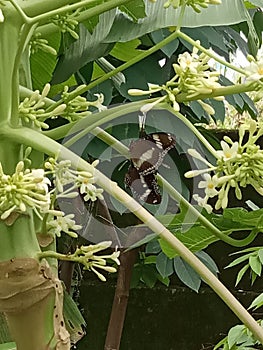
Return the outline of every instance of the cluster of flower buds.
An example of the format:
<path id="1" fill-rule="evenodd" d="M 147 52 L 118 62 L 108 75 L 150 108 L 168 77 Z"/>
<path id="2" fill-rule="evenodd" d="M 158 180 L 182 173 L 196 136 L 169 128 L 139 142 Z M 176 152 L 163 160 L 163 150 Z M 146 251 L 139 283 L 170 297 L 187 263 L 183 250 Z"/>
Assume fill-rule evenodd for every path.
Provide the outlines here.
<path id="1" fill-rule="evenodd" d="M 67 258 L 73 261 L 83 264 L 85 270 L 89 270 L 95 273 L 101 281 L 106 281 L 105 276 L 96 269 L 103 270 L 110 273 L 114 273 L 118 270 L 112 266 L 107 266 L 107 260 L 111 260 L 118 265 L 120 265 L 119 256 L 121 251 L 114 251 L 113 253 L 106 255 L 96 255 L 99 251 L 107 249 L 111 247 L 112 241 L 104 241 L 94 245 L 82 246 L 76 249 L 76 251 Z"/>
<path id="2" fill-rule="evenodd" d="M 74 12 L 70 14 L 68 13 L 62 14 L 58 14 L 54 16 L 51 20 L 51 22 L 57 26 L 60 30 L 63 34 L 64 33 L 68 32 L 73 38 L 77 40 L 79 37 L 78 33 L 75 31 L 77 26 L 78 26 L 78 22 L 76 19 L 80 11 L 79 9 Z"/>
<path id="3" fill-rule="evenodd" d="M 98 188 L 94 185 L 95 181 L 94 175 L 90 172 L 72 169 L 70 160 L 66 160 L 58 161 L 53 158 L 49 158 L 45 165 L 48 174 L 52 175 L 56 191 L 57 191 L 56 196 L 58 198 L 75 198 L 78 194 L 77 189 L 79 189 L 81 194 L 83 194 L 85 202 L 86 201 L 90 200 L 95 202 L 98 198 L 103 200 L 102 189 Z M 91 164 L 94 169 L 99 161 L 97 160 Z"/>
<path id="4" fill-rule="evenodd" d="M 0 208 L 1 220 L 7 220 L 12 213 L 26 213 L 27 211 L 32 209 L 37 215 L 48 210 L 50 205 L 50 195 L 48 187 L 50 183 L 49 179 L 46 177 L 43 169 L 24 169 L 24 162 L 20 161 L 17 165 L 14 174 L 10 175 L 6 175 L 3 171 L 1 164 L 0 165 Z"/>
<path id="5" fill-rule="evenodd" d="M 98 98 L 94 101 L 87 101 L 85 97 L 79 96 L 72 99 L 72 94 L 77 95 L 78 91 L 84 89 L 82 84 L 73 91 L 69 93 L 69 87 L 65 85 L 61 98 L 66 106 L 66 108 L 63 113 L 63 117 L 71 122 L 76 121 L 92 113 L 88 110 L 91 106 L 101 111 L 107 109 L 107 107 L 103 105 L 104 100 L 104 96 L 102 93 L 94 95 Z"/>
<path id="6" fill-rule="evenodd" d="M 204 177 L 204 180 L 199 182 L 198 187 L 204 189 L 205 197 L 201 197 L 195 193 L 194 198 L 200 206 L 204 207 L 208 212 L 212 212 L 212 207 L 208 202 L 209 198 L 218 197 L 215 205 L 215 209 L 226 208 L 228 204 L 228 198 L 229 190 L 233 187 L 237 200 L 242 199 L 242 193 L 241 188 L 251 185 L 260 195 L 263 195 L 263 151 L 256 143 L 259 137 L 263 135 L 263 125 L 259 125 L 254 120 L 250 120 L 245 124 L 241 125 L 239 129 L 239 141 L 233 142 L 227 135 L 221 143 L 222 150 L 216 151 L 215 155 L 217 158 L 216 165 L 211 164 L 194 149 L 189 149 L 188 152 L 191 156 L 201 161 L 209 167 L 201 170 L 193 170 L 184 174 L 188 178 L 201 175 Z M 248 140 L 244 142 L 244 137 L 247 132 Z"/>
<path id="7" fill-rule="evenodd" d="M 221 4 L 221 0 L 167 0 L 169 1 L 165 2 L 164 7 L 167 8 L 171 6 L 176 9 L 181 6 L 185 5 L 187 6 L 191 6 L 195 12 L 200 13 L 201 11 L 200 7 L 201 8 L 206 8 L 210 5 L 216 5 Z"/>
<path id="8" fill-rule="evenodd" d="M 30 97 L 26 97 L 19 105 L 19 115 L 23 122 L 27 123 L 25 124 L 31 123 L 38 128 L 48 129 L 49 127 L 44 121 L 49 118 L 58 116 L 62 114 L 66 107 L 66 105 L 62 104 L 56 107 L 48 112 L 46 110 L 46 104 L 45 100 L 50 90 L 50 84 L 46 84 L 43 90 L 40 95 L 39 90 L 34 91 Z"/>
<path id="9" fill-rule="evenodd" d="M 152 103 L 146 105 L 142 108 L 142 112 L 146 112 L 154 106 L 162 101 L 167 100 L 171 103 L 175 111 L 179 111 L 180 107 L 175 97 L 180 93 L 184 93 L 187 99 L 195 98 L 201 95 L 208 95 L 213 93 L 220 85 L 218 81 L 220 73 L 215 71 L 211 71 L 210 67 L 208 64 L 210 57 L 204 53 L 198 54 L 198 48 L 193 47 L 193 53 L 186 52 L 178 56 L 178 63 L 174 64 L 173 67 L 175 71 L 175 76 L 164 85 L 160 86 L 156 84 L 148 84 L 150 90 L 144 91 L 137 89 L 130 89 L 128 94 L 137 96 L 152 94 L 158 92 L 163 92 L 164 95 Z M 198 101 L 208 114 L 214 114 L 215 112 L 211 106 L 198 99 Z M 215 99 L 222 100 L 223 96 L 215 97 Z"/>
<path id="10" fill-rule="evenodd" d="M 59 116 L 73 122 L 85 117 L 92 113 L 87 110 L 91 107 L 97 108 L 99 111 L 107 109 L 107 107 L 103 105 L 104 99 L 104 94 L 94 94 L 98 98 L 94 101 L 87 101 L 83 96 L 78 96 L 78 92 L 83 89 L 83 85 L 79 86 L 71 92 L 68 92 L 69 88 L 65 86 L 61 97 L 62 103 L 51 105 L 47 105 L 47 100 L 45 100 L 50 90 L 50 84 L 46 84 L 40 95 L 39 90 L 34 91 L 30 97 L 26 97 L 19 105 L 19 115 L 23 122 L 27 124 L 31 123 L 38 128 L 48 129 L 49 125 L 44 121 L 49 118 L 55 118 Z"/>
<path id="11" fill-rule="evenodd" d="M 55 56 L 57 55 L 57 51 L 52 47 L 49 44 L 47 39 L 41 38 L 41 33 L 38 32 L 33 35 L 30 41 L 30 53 L 33 54 L 37 53 L 40 50 L 44 52 L 49 53 Z"/>

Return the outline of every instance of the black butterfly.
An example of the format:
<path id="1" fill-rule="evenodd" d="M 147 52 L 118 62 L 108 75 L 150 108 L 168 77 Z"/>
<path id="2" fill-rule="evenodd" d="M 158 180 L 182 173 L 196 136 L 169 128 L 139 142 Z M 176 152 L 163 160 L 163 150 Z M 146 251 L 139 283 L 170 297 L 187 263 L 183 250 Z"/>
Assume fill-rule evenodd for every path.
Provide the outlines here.
<path id="1" fill-rule="evenodd" d="M 161 132 L 148 134 L 142 129 L 140 133 L 140 137 L 138 140 L 132 141 L 129 147 L 131 164 L 125 176 L 125 183 L 131 190 L 134 195 L 141 200 L 149 204 L 159 204 L 161 201 L 161 196 L 157 182 L 156 177 L 158 169 L 162 163 L 165 156 L 169 150 L 176 146 L 175 136 L 169 133 Z"/>

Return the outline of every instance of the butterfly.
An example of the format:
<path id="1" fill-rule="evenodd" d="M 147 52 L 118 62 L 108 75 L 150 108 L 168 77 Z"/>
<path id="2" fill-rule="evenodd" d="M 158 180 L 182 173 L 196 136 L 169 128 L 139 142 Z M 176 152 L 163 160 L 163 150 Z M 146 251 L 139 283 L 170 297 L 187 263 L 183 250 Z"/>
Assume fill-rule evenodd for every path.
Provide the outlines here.
<path id="1" fill-rule="evenodd" d="M 163 132 L 159 132 L 147 134 L 142 127 L 140 133 L 140 138 L 131 142 L 129 147 L 130 159 L 130 166 L 124 180 L 127 187 L 130 188 L 134 196 L 138 198 L 142 201 L 149 204 L 159 204 L 161 201 L 161 195 L 157 181 L 156 176 L 158 169 L 162 163 L 165 156 L 176 144 L 175 137 L 173 134 Z"/>

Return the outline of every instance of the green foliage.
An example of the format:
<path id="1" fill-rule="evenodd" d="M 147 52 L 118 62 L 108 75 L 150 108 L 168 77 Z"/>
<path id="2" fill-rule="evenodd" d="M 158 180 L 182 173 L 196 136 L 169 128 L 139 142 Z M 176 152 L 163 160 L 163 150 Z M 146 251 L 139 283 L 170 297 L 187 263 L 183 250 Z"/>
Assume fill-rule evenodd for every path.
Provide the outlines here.
<path id="1" fill-rule="evenodd" d="M 218 349 L 225 350 L 252 350 L 257 348 L 259 347 L 254 347 L 260 345 L 260 344 L 255 338 L 252 333 L 248 330 L 248 328 L 243 325 L 236 325 L 230 329 L 227 336 L 214 347 L 214 350 Z M 262 326 L 263 326 L 263 321 L 261 320 L 257 322 Z"/>
<path id="2" fill-rule="evenodd" d="M 256 278 L 261 276 L 263 260 L 263 248 L 261 247 L 251 247 L 253 248 L 248 248 L 234 253 L 231 255 L 241 254 L 245 254 L 231 262 L 227 267 L 228 268 L 235 266 L 241 263 L 247 262 L 238 273 L 236 281 L 236 285 L 239 283 L 246 271 L 250 270 L 251 277 L 252 283 L 254 282 Z"/>

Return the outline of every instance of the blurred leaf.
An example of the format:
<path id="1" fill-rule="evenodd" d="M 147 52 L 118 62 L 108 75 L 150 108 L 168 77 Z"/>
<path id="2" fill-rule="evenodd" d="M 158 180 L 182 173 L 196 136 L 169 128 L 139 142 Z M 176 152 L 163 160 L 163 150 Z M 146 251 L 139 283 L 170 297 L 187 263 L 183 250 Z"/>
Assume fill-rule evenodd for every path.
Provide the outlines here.
<path id="1" fill-rule="evenodd" d="M 262 45 L 262 41 L 263 23 L 263 12 L 261 11 L 257 11 L 254 16 L 253 20 L 254 26 L 258 36 L 259 40 L 259 44 L 260 46 Z M 261 0 L 260 0 L 257 1 L 261 1 L 261 8 L 263 5 Z"/>
<path id="2" fill-rule="evenodd" d="M 131 2 L 127 3 L 124 5 L 119 6 L 119 9 L 123 12 L 127 14 L 135 23 L 136 21 L 137 23 L 138 19 L 143 18 L 146 16 L 145 9 L 145 4 L 143 0 L 132 0 Z"/>
<path id="3" fill-rule="evenodd" d="M 7 322 L 5 317 L 3 313 L 0 313 L 0 343 L 6 343 L 11 341 L 12 339 L 10 335 Z"/>
<path id="4" fill-rule="evenodd" d="M 173 262 L 174 262 L 174 268 L 175 272 L 180 280 L 186 285 L 193 290 L 197 292 L 198 292 L 199 289 L 201 284 L 201 280 L 200 276 L 196 273 L 194 269 L 182 259 L 180 257 L 176 257 Z"/>
<path id="5" fill-rule="evenodd" d="M 263 306 L 263 293 L 260 294 L 260 295 L 255 298 L 251 304 L 250 303 L 249 309 L 254 308 L 252 309 L 257 309 L 262 306 Z"/>
<path id="6" fill-rule="evenodd" d="M 113 42 L 128 41 L 137 38 L 161 28 L 173 27 L 177 25 L 180 12 L 180 9 L 172 9 L 174 8 L 165 9 L 164 4 L 166 0 L 161 0 L 154 3 L 147 1 L 145 6 L 147 17 L 143 19 L 137 24 L 133 22 L 126 16 L 119 14 L 116 18 L 109 34 L 106 38 L 107 42 Z M 222 4 L 217 6 L 210 6 L 206 9 L 202 9 L 201 13 L 197 14 L 191 7 L 187 7 L 184 16 L 182 26 L 187 27 L 214 26 L 228 24 L 238 23 L 246 20 L 245 7 L 242 1 L 236 0 L 222 0 Z"/>
<path id="7" fill-rule="evenodd" d="M 173 268 L 173 260 L 168 258 L 162 251 L 157 257 L 156 260 L 156 266 L 157 270 L 163 278 L 167 277 L 173 274 L 174 269 Z"/>
<path id="8" fill-rule="evenodd" d="M 16 349 L 16 344 L 13 342 L 10 343 L 0 344 L 0 350 L 16 350 L 17 348 Z"/>
<path id="9" fill-rule="evenodd" d="M 248 2 L 254 5 L 255 6 L 262 7 L 263 6 L 262 1 L 263 0 L 249 0 Z"/>
<path id="10" fill-rule="evenodd" d="M 131 250 L 147 243 L 153 240 L 157 237 L 158 237 L 158 235 L 154 233 L 152 234 L 150 234 L 145 237 L 139 241 L 132 245 L 127 249 L 128 250 L 126 251 Z"/>

